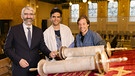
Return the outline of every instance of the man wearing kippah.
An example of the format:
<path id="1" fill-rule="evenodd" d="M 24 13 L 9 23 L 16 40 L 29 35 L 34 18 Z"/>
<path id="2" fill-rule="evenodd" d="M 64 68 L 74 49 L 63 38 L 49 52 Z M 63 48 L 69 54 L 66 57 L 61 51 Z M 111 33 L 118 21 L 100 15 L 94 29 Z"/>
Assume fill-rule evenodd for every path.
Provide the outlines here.
<path id="1" fill-rule="evenodd" d="M 60 23 L 62 19 L 62 11 L 56 7 L 52 9 L 50 13 L 50 19 L 52 23 L 50 27 L 47 28 L 44 32 L 44 40 L 47 46 L 50 50 L 59 50 L 61 46 L 72 47 L 74 47 L 74 38 L 71 31 L 69 27 L 65 25 Z"/>

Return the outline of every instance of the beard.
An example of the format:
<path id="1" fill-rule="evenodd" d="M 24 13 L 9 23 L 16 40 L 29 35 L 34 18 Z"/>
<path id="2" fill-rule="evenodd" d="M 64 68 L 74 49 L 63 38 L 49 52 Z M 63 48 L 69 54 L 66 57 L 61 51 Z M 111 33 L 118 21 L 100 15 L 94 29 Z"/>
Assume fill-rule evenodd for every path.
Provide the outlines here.
<path id="1" fill-rule="evenodd" d="M 33 23 L 33 19 L 31 18 L 26 18 L 25 20 L 24 18 L 24 23 L 27 25 L 31 25 Z"/>

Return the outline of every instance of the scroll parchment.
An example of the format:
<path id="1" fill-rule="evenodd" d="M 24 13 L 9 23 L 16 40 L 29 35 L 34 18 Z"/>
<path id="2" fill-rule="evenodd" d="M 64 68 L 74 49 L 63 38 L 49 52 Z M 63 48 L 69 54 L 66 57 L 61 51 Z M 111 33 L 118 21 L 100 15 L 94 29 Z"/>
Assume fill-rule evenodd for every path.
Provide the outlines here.
<path id="1" fill-rule="evenodd" d="M 90 70 L 94 70 L 95 68 L 95 64 L 94 57 L 92 56 L 86 56 L 88 57 L 83 57 L 73 58 L 65 60 L 57 61 L 49 62 L 51 61 L 45 61 L 44 65 L 43 66 L 43 71 L 45 74 L 56 73 L 71 72 L 79 71 Z"/>

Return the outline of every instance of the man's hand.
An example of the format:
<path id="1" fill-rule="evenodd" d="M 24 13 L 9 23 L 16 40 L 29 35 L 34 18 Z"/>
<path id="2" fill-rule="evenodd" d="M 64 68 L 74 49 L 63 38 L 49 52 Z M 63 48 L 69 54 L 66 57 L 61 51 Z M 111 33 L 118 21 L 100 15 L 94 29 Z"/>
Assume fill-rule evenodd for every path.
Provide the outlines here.
<path id="1" fill-rule="evenodd" d="M 25 68 L 29 66 L 29 64 L 25 59 L 21 59 L 19 62 L 20 66 L 23 68 Z"/>
<path id="2" fill-rule="evenodd" d="M 50 56 L 51 58 L 55 58 L 57 55 L 57 51 L 51 51 Z"/>

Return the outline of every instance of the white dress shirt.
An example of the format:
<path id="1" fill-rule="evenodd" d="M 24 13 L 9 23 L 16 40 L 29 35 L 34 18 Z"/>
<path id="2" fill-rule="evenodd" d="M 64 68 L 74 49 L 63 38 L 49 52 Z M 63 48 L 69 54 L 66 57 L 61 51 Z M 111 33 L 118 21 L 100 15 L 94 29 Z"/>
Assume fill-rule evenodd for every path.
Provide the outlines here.
<path id="1" fill-rule="evenodd" d="M 25 35 L 28 41 L 28 34 L 27 36 L 28 32 L 28 29 L 27 29 L 29 26 L 31 33 L 31 38 L 32 36 L 32 25 L 28 26 L 23 23 L 23 30 L 24 28 Z"/>

